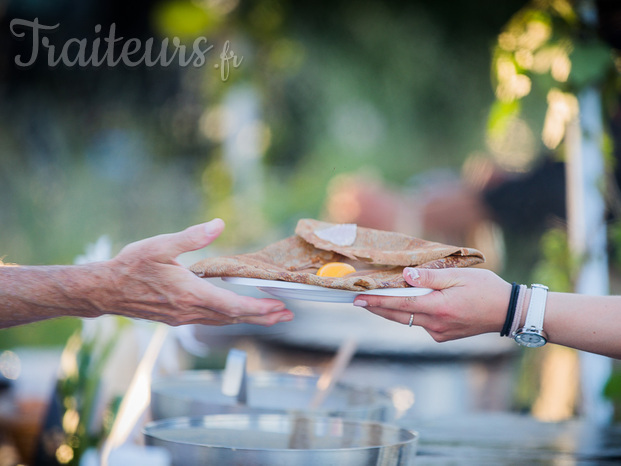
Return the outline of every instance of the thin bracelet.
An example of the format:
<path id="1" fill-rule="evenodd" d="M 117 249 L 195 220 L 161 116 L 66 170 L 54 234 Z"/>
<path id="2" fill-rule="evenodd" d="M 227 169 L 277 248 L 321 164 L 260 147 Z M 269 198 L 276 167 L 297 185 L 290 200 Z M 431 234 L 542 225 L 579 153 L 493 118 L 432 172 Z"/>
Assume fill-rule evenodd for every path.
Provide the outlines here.
<path id="1" fill-rule="evenodd" d="M 505 322 L 501 331 L 500 335 L 501 337 L 509 335 L 509 332 L 513 322 L 516 308 L 517 301 L 519 290 L 519 286 L 514 281 L 512 284 L 512 288 L 506 317 Z"/>
<path id="2" fill-rule="evenodd" d="M 508 336 L 512 338 L 514 337 L 516 332 L 520 325 L 521 321 L 526 294 L 527 286 L 525 285 L 520 285 L 515 315 L 511 328 L 510 332 Z"/>

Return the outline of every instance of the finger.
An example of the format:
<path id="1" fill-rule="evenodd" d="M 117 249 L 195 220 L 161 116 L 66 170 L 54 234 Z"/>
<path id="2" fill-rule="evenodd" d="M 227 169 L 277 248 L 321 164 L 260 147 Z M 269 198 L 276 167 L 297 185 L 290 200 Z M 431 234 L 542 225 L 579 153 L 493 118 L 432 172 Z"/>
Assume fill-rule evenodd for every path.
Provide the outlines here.
<path id="1" fill-rule="evenodd" d="M 184 309 L 177 309 L 173 312 L 163 312 L 160 310 L 146 309 L 142 309 L 140 313 L 134 316 L 137 317 L 166 323 L 173 326 L 192 324 L 215 325 L 226 325 L 244 323 L 268 326 L 281 322 L 291 321 L 294 316 L 290 310 L 286 309 L 279 309 L 283 306 L 278 306 L 279 310 L 260 315 L 253 314 L 245 315 L 246 314 L 235 315 L 231 312 L 227 313 L 222 310 L 208 306 L 195 305 Z M 258 299 L 255 301 L 262 301 Z"/>
<path id="2" fill-rule="evenodd" d="M 373 307 L 366 308 L 371 312 L 388 320 L 401 324 L 406 325 L 410 325 L 410 320 L 412 317 L 412 325 L 416 325 L 416 314 L 399 311 L 393 309 L 389 309 Z"/>
<path id="3" fill-rule="evenodd" d="M 171 260 L 183 253 L 196 250 L 205 247 L 220 235 L 225 226 L 223 220 L 217 218 L 205 223 L 192 226 L 180 232 L 160 235 L 145 239 L 137 242 L 129 246 L 135 251 L 137 249 L 144 251 L 144 254 L 156 259 L 165 260 Z"/>
<path id="4" fill-rule="evenodd" d="M 280 323 L 288 322 L 293 320 L 294 315 L 291 311 L 287 310 L 282 311 L 273 313 L 263 316 L 258 316 L 242 317 L 238 319 L 238 323 L 242 323 L 265 326 L 271 326 Z"/>
<path id="5" fill-rule="evenodd" d="M 204 308 L 214 310 L 229 317 L 244 317 L 260 315 L 264 315 L 285 310 L 286 306 L 283 302 L 272 298 L 257 298 L 240 295 L 230 290 L 213 285 L 205 280 L 198 277 L 193 277 L 197 280 L 201 282 L 201 286 L 196 288 L 196 296 L 198 300 L 204 304 Z"/>
<path id="6" fill-rule="evenodd" d="M 292 321 L 294 317 L 292 312 L 288 310 L 283 310 L 283 311 L 271 313 L 263 316 L 250 316 L 234 317 L 234 318 L 222 315 L 222 319 L 216 319 L 212 317 L 206 318 L 203 316 L 199 316 L 182 323 L 185 324 L 198 324 L 214 326 L 220 326 L 238 324 L 242 323 L 251 325 L 270 326 L 280 323 Z"/>
<path id="7" fill-rule="evenodd" d="M 427 324 L 429 320 L 428 316 L 419 313 L 405 312 L 392 309 L 388 309 L 380 307 L 367 307 L 366 309 L 372 313 L 391 321 L 404 325 L 410 326 L 410 320 L 412 317 L 412 326 L 423 326 Z"/>
<path id="8" fill-rule="evenodd" d="M 430 269 L 405 267 L 403 271 L 403 276 L 407 283 L 416 287 L 430 288 L 436 290 L 441 290 L 455 286 L 460 283 L 459 276 L 459 269 L 454 268 L 438 269 Z"/>
<path id="9" fill-rule="evenodd" d="M 371 307 L 378 308 L 389 309 L 403 313 L 421 312 L 423 307 L 424 302 L 432 293 L 429 295 L 419 296 L 397 297 L 366 295 L 361 295 L 355 298 L 354 305 L 367 308 Z"/>

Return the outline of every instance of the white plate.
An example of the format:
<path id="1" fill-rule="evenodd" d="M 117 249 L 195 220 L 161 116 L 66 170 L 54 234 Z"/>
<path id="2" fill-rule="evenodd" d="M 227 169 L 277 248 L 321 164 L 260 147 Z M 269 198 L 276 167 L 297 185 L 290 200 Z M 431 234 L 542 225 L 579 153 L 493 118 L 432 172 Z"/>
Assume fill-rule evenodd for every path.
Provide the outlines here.
<path id="1" fill-rule="evenodd" d="M 352 303 L 357 295 L 375 295 L 400 297 L 419 296 L 425 295 L 434 290 L 426 288 L 417 288 L 413 287 L 401 288 L 387 288 L 371 290 L 362 292 L 343 290 L 291 282 L 239 277 L 222 277 L 222 280 L 232 284 L 249 286 L 253 286 L 265 292 L 277 297 L 285 299 L 296 299 L 310 301 L 341 303 Z"/>

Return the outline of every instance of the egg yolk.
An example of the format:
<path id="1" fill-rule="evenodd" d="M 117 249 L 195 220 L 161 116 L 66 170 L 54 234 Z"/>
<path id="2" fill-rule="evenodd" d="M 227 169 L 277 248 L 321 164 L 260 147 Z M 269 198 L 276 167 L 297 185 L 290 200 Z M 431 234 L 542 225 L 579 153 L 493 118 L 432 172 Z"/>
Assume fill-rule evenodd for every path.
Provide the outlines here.
<path id="1" fill-rule="evenodd" d="M 317 275 L 323 277 L 342 277 L 351 273 L 356 272 L 356 269 L 352 266 L 348 264 L 340 262 L 329 262 L 320 267 L 317 272 Z"/>

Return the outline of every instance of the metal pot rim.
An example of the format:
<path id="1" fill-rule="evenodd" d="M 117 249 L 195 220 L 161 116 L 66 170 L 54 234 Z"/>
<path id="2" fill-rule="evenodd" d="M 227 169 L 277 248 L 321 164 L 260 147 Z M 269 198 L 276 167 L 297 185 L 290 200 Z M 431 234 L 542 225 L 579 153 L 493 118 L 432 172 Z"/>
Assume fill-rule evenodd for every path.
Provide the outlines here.
<path id="1" fill-rule="evenodd" d="M 280 414 L 216 414 L 195 417 L 187 416 L 164 419 L 150 422 L 143 427 L 142 432 L 144 436 L 159 440 L 168 442 L 216 449 L 271 452 L 304 451 L 300 449 L 288 448 L 253 448 L 233 446 L 211 445 L 199 445 L 193 442 L 180 440 L 170 440 L 157 435 L 158 429 L 207 426 L 212 422 L 216 428 L 218 421 L 230 423 L 237 421 L 241 423 L 252 419 L 266 421 L 288 421 L 293 423 L 295 420 L 302 419 L 315 423 L 339 423 L 343 425 L 355 425 L 361 427 L 378 427 L 384 430 L 390 430 L 408 436 L 407 439 L 376 445 L 336 448 L 312 449 L 308 451 L 334 452 L 341 451 L 360 451 L 391 447 L 398 447 L 417 442 L 419 437 L 418 432 L 399 426 L 373 421 L 361 421 L 335 417 L 299 416 Z"/>

